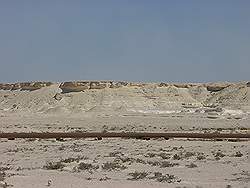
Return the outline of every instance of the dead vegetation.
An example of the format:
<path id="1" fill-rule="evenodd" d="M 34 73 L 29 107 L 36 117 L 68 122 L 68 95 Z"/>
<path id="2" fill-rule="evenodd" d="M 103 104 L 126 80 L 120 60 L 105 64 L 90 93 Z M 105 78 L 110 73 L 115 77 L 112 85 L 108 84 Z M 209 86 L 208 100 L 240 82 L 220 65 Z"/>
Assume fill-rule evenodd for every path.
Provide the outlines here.
<path id="1" fill-rule="evenodd" d="M 81 170 L 89 170 L 87 171 L 95 170 L 99 169 L 99 165 L 93 165 L 89 163 L 81 162 L 80 164 L 79 162 L 78 169 Z"/>
<path id="2" fill-rule="evenodd" d="M 43 167 L 43 169 L 50 170 L 60 170 L 64 168 L 65 166 L 61 161 L 57 162 L 50 161 L 52 162 L 47 162 Z"/>
<path id="3" fill-rule="evenodd" d="M 172 154 L 162 152 L 157 155 L 159 156 L 163 159 L 170 159 L 170 155 Z"/>
<path id="4" fill-rule="evenodd" d="M 137 171 L 127 174 L 132 177 L 126 179 L 130 180 L 139 180 L 144 179 L 150 174 L 147 172 L 138 172 Z"/>
<path id="5" fill-rule="evenodd" d="M 171 183 L 182 182 L 180 181 L 182 180 L 177 177 L 173 175 L 169 174 L 164 174 L 159 172 L 155 172 L 153 177 L 148 178 L 151 179 L 152 179 L 162 183 Z"/>
<path id="6" fill-rule="evenodd" d="M 127 168 L 126 166 L 121 164 L 116 161 L 112 161 L 114 162 L 107 162 L 102 165 L 102 169 L 105 170 L 110 171 L 117 170 L 115 171 L 123 170 Z"/>
<path id="7" fill-rule="evenodd" d="M 186 167 L 190 168 L 194 168 L 199 167 L 197 165 L 191 162 L 190 164 L 186 165 Z"/>
<path id="8" fill-rule="evenodd" d="M 232 156 L 235 157 L 242 157 L 244 155 L 239 151 L 238 151 Z"/>
<path id="9" fill-rule="evenodd" d="M 179 166 L 179 163 L 172 163 L 168 161 L 165 161 L 161 162 L 161 163 L 160 167 L 163 168 L 170 167 Z"/>
<path id="10" fill-rule="evenodd" d="M 6 173 L 4 171 L 0 171 L 0 181 L 4 181 L 6 176 Z"/>
<path id="11" fill-rule="evenodd" d="M 154 172 L 153 175 L 151 173 L 147 172 L 139 172 L 137 171 L 127 174 L 132 177 L 126 178 L 129 180 L 133 180 L 133 181 L 146 179 L 153 180 L 158 181 L 156 182 L 167 183 L 171 183 L 182 182 L 180 181 L 182 180 L 177 177 L 173 175 L 169 174 L 164 174 L 160 172 Z"/>
<path id="12" fill-rule="evenodd" d="M 169 161 L 147 161 L 147 165 L 148 164 L 152 166 L 159 166 L 161 168 L 165 168 L 170 167 L 179 166 L 179 163 L 173 163 Z"/>
<path id="13" fill-rule="evenodd" d="M 104 177 L 99 179 L 99 181 L 107 181 L 112 179 L 106 176 Z"/>
<path id="14" fill-rule="evenodd" d="M 203 153 L 198 153 L 197 157 L 195 158 L 198 160 L 205 160 L 206 158 L 205 154 Z"/>
<path id="15" fill-rule="evenodd" d="M 76 157 L 72 157 L 66 158 L 61 160 L 61 162 L 66 163 L 78 162 L 77 163 L 81 160 L 85 160 L 89 158 L 88 157 L 82 156 L 78 156 Z"/>

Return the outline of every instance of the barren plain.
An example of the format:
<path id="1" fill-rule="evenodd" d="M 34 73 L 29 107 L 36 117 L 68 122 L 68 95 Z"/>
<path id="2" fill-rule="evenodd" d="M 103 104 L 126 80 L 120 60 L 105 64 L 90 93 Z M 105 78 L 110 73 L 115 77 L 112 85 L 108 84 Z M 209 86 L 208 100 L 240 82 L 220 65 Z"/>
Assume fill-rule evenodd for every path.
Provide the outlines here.
<path id="1" fill-rule="evenodd" d="M 249 133 L 250 127 L 250 82 L 228 83 L 191 83 L 187 84 L 171 83 L 136 83 L 105 81 L 79 81 L 61 83 L 39 82 L 8 84 L 0 84 L 0 133 L 18 132 L 156 132 L 243 133 Z M 12 139 L 0 138 L 0 187 L 15 187 L 19 188 L 48 187 L 68 188 L 89 187 L 154 187 L 193 188 L 219 187 L 223 188 L 238 187 L 250 187 L 250 160 L 249 156 L 250 148 L 249 139 L 238 140 L 234 139 L 180 139 L 175 138 L 167 139 L 162 138 L 154 139 L 89 138 L 83 139 Z"/>

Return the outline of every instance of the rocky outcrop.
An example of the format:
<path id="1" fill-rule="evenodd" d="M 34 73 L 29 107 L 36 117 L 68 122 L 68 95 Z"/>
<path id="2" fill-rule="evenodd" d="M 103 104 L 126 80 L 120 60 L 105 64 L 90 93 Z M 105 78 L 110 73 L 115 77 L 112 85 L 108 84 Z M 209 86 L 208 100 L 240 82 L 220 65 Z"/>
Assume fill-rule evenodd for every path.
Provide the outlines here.
<path id="1" fill-rule="evenodd" d="M 89 89 L 97 89 L 114 88 L 119 88 L 125 86 L 129 85 L 128 84 L 127 82 L 122 82 L 104 81 L 76 81 L 72 82 L 65 82 L 60 84 L 60 86 L 59 86 L 63 93 L 74 92 L 78 92 L 82 91 L 82 92 Z"/>
<path id="2" fill-rule="evenodd" d="M 0 90 L 11 90 L 13 86 L 11 85 L 13 84 L 0 84 Z"/>
<path id="3" fill-rule="evenodd" d="M 106 88 L 110 86 L 110 82 L 90 82 L 90 89 L 102 89 Z"/>
<path id="4" fill-rule="evenodd" d="M 172 84 L 172 85 L 178 88 L 186 88 L 187 89 L 193 87 L 202 86 L 202 84 L 198 83 L 176 83 Z"/>
<path id="5" fill-rule="evenodd" d="M 63 93 L 84 91 L 90 89 L 97 89 L 114 88 L 118 88 L 127 86 L 128 87 L 144 87 L 148 85 L 150 85 L 150 83 L 143 83 L 129 82 L 117 81 L 119 82 L 111 81 L 74 81 L 70 82 L 64 82 L 59 85 L 61 86 L 59 86 Z M 177 88 L 191 88 L 196 86 L 200 86 L 205 87 L 208 91 L 213 92 L 218 92 L 231 85 L 233 84 L 228 83 L 214 83 L 202 84 L 182 83 L 161 83 L 156 85 L 159 87 L 165 87 L 174 86 Z M 40 88 L 52 85 L 52 82 L 21 82 L 23 83 L 4 84 L 0 84 L 0 90 L 23 90 L 32 91 L 40 89 Z M 250 87 L 250 82 L 246 82 L 247 87 Z"/>
<path id="6" fill-rule="evenodd" d="M 173 84 L 175 87 L 180 88 L 187 88 L 192 87 L 188 84 L 184 83 L 185 84 L 181 83 L 177 83 Z"/>
<path id="7" fill-rule="evenodd" d="M 0 89 L 5 90 L 25 90 L 32 91 L 40 89 L 43 87 L 49 86 L 52 85 L 52 82 L 25 82 L 21 83 L 7 84 L 0 84 Z"/>
<path id="8" fill-rule="evenodd" d="M 247 87 L 250 87 L 250 82 L 247 82 L 246 86 L 247 84 Z"/>
<path id="9" fill-rule="evenodd" d="M 44 87 L 52 85 L 52 83 L 50 82 L 37 82 L 31 83 L 27 82 L 25 83 L 20 83 L 20 89 L 22 90 L 26 90 L 31 91 L 43 88 Z"/>
<path id="10" fill-rule="evenodd" d="M 225 83 L 213 83 L 211 84 L 205 84 L 205 88 L 206 87 L 208 91 L 213 92 L 217 92 L 222 90 L 231 85 L 233 84 Z"/>
<path id="11" fill-rule="evenodd" d="M 170 86 L 168 85 L 170 84 L 166 83 L 163 82 L 159 84 L 158 87 L 165 87 Z"/>
<path id="12" fill-rule="evenodd" d="M 149 83 L 127 82 L 101 81 L 74 81 L 72 82 L 65 82 L 60 85 L 61 90 L 62 88 L 63 93 L 72 92 L 77 92 L 84 91 L 90 89 L 95 89 L 114 88 L 118 88 L 126 86 L 129 87 L 144 87 L 151 84 Z M 177 88 L 190 88 L 198 86 L 207 88 L 208 91 L 212 92 L 216 92 L 221 90 L 227 87 L 232 84 L 226 83 L 214 83 L 204 84 L 196 83 L 198 84 L 192 83 L 161 83 L 156 85 L 159 87 L 165 87 L 174 86 Z"/>
<path id="13" fill-rule="evenodd" d="M 125 86 L 129 85 L 128 84 L 128 82 L 111 82 L 110 88 L 119 88 Z"/>
<path id="14" fill-rule="evenodd" d="M 128 83 L 128 86 L 133 87 L 143 87 L 149 84 L 147 83 Z"/>
<path id="15" fill-rule="evenodd" d="M 84 91 L 90 88 L 90 82 L 85 81 L 83 82 L 65 82 L 60 84 L 59 88 L 63 90 L 62 91 L 63 93 L 74 92 L 79 92 Z"/>

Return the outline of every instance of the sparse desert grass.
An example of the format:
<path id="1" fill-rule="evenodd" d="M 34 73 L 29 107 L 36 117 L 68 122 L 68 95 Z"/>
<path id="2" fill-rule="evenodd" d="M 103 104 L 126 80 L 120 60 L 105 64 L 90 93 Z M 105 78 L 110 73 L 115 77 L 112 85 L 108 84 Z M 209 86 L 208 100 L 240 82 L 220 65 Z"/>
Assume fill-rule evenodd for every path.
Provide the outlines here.
<path id="1" fill-rule="evenodd" d="M 151 158 L 159 156 L 160 157 L 163 159 L 170 159 L 171 158 L 171 154 L 166 152 L 162 152 L 158 153 L 149 152 L 143 156 L 150 158 Z"/>
<path id="2" fill-rule="evenodd" d="M 172 158 L 174 160 L 181 160 L 181 155 L 179 154 L 174 154 Z"/>
<path id="3" fill-rule="evenodd" d="M 196 155 L 195 154 L 194 152 L 186 152 L 184 155 L 185 158 L 189 158 Z"/>
<path id="4" fill-rule="evenodd" d="M 150 174 L 147 172 L 137 172 L 137 171 L 127 174 L 132 177 L 128 178 L 128 180 L 139 180 L 144 179 Z"/>
<path id="5" fill-rule="evenodd" d="M 62 160 L 56 162 L 54 161 L 47 162 L 43 167 L 44 169 L 51 170 L 60 170 L 64 168 L 66 166 L 65 163 L 69 163 L 76 162 L 78 163 L 79 161 L 84 159 L 88 159 L 87 157 L 83 156 L 78 156 L 76 157 L 71 157 L 63 159 L 60 159 Z M 80 162 L 79 166 L 81 164 Z"/>
<path id="6" fill-rule="evenodd" d="M 155 172 L 153 177 L 150 177 L 150 179 L 153 179 L 159 182 L 165 183 L 169 183 L 182 182 L 180 181 L 182 180 L 177 177 L 173 175 L 167 174 L 163 174 L 159 172 Z"/>
<path id="7" fill-rule="evenodd" d="M 179 166 L 179 163 L 172 163 L 168 161 L 163 161 L 160 166 L 162 168 L 170 167 Z"/>
<path id="8" fill-rule="evenodd" d="M 81 170 L 95 170 L 99 169 L 99 165 L 93 165 L 89 163 L 81 162 L 80 164 L 79 162 L 78 169 Z"/>
<path id="9" fill-rule="evenodd" d="M 191 162 L 190 164 L 186 165 L 186 167 L 190 168 L 194 168 L 199 167 L 197 165 Z"/>
<path id="10" fill-rule="evenodd" d="M 152 175 L 154 176 L 150 176 L 151 173 L 143 171 L 144 172 L 140 172 L 137 171 L 130 173 L 127 175 L 132 176 L 127 179 L 130 180 L 134 180 L 132 181 L 146 179 L 146 178 L 149 179 L 154 180 L 158 182 L 167 183 L 171 183 L 180 182 L 181 180 L 177 177 L 173 175 L 160 173 L 161 172 L 156 172 Z"/>
<path id="11" fill-rule="evenodd" d="M 187 151 L 188 152 L 182 151 L 178 153 L 175 153 L 172 157 L 173 160 L 178 160 L 187 159 L 196 155 L 196 153 L 195 152 L 191 152 Z M 160 157 L 163 159 L 170 159 L 171 157 L 171 153 L 163 152 L 160 153 L 156 155 Z M 179 149 L 183 149 L 182 147 L 178 148 L 177 147 L 173 147 L 170 151 L 178 150 Z"/>
<path id="12" fill-rule="evenodd" d="M 159 166 L 161 168 L 172 167 L 177 166 L 180 164 L 178 163 L 172 163 L 169 161 L 147 161 L 147 165 L 148 164 L 152 166 Z"/>
<path id="13" fill-rule="evenodd" d="M 147 162 L 142 159 L 138 158 L 136 158 L 135 161 L 136 163 L 147 164 Z"/>
<path id="14" fill-rule="evenodd" d="M 107 162 L 102 165 L 102 169 L 105 170 L 109 171 L 116 170 L 123 170 L 127 168 L 126 166 L 121 164 L 116 161 L 112 161 L 114 162 Z"/>
<path id="15" fill-rule="evenodd" d="M 152 166 L 160 166 L 161 164 L 161 162 L 159 161 L 147 161 L 147 165 L 148 164 Z"/>
<path id="16" fill-rule="evenodd" d="M 67 147 L 63 145 L 59 147 L 58 150 L 61 151 L 65 150 L 66 148 Z"/>
<path id="17" fill-rule="evenodd" d="M 217 152 L 213 155 L 216 157 L 220 157 L 221 158 L 225 156 L 225 154 L 224 154 L 220 151 Z"/>
<path id="18" fill-rule="evenodd" d="M 52 162 L 47 162 L 46 165 L 43 166 L 44 169 L 49 170 L 59 170 L 65 167 L 65 166 L 60 160 L 59 162 L 55 162 L 51 161 Z"/>
<path id="19" fill-rule="evenodd" d="M 206 159 L 206 157 L 204 153 L 198 153 L 197 158 L 196 156 L 197 160 L 202 160 Z"/>
<path id="20" fill-rule="evenodd" d="M 35 148 L 24 147 L 20 148 L 18 148 L 18 147 L 13 149 L 9 149 L 6 151 L 15 153 L 20 152 L 25 152 L 34 151 Z"/>
<path id="21" fill-rule="evenodd" d="M 188 152 L 184 151 L 182 151 L 178 153 L 175 153 L 172 157 L 173 160 L 180 160 L 189 159 L 191 157 L 198 155 L 198 158 L 200 158 L 200 155 L 205 155 L 202 153 L 198 153 L 192 152 L 186 151 Z"/>
<path id="22" fill-rule="evenodd" d="M 118 156 L 115 160 L 117 162 L 121 161 L 123 163 L 127 163 L 127 162 L 131 163 L 136 161 L 136 159 L 131 157 L 124 157 L 126 156 L 122 157 Z"/>
<path id="23" fill-rule="evenodd" d="M 61 160 L 61 162 L 66 163 L 78 162 L 77 163 L 81 160 L 85 160 L 89 158 L 88 157 L 82 156 L 78 156 L 76 157 L 72 157 L 66 158 Z"/>
<path id="24" fill-rule="evenodd" d="M 5 179 L 6 173 L 4 171 L 0 171 L 0 181 L 4 181 Z"/>
<path id="25" fill-rule="evenodd" d="M 244 155 L 239 151 L 238 151 L 232 156 L 235 157 L 242 157 Z"/>
<path id="26" fill-rule="evenodd" d="M 219 151 L 212 151 L 212 153 L 215 158 L 215 160 L 219 160 L 225 156 L 226 156 L 222 151 L 218 150 Z"/>
<path id="27" fill-rule="evenodd" d="M 0 172 L 8 170 L 10 170 L 10 167 L 6 166 L 5 167 L 1 166 L 0 167 Z"/>
<path id="28" fill-rule="evenodd" d="M 157 156 L 157 153 L 154 153 L 150 152 L 144 155 L 146 157 L 152 158 Z"/>
<path id="29" fill-rule="evenodd" d="M 163 152 L 159 153 L 158 156 L 159 156 L 163 159 L 170 159 L 170 156 L 171 154 Z"/>
<path id="30" fill-rule="evenodd" d="M 99 181 L 106 181 L 112 179 L 106 176 L 104 177 L 99 179 Z"/>
<path id="31" fill-rule="evenodd" d="M 115 152 L 110 152 L 108 156 L 109 157 L 118 157 L 124 155 L 124 154 L 118 151 L 113 151 Z"/>

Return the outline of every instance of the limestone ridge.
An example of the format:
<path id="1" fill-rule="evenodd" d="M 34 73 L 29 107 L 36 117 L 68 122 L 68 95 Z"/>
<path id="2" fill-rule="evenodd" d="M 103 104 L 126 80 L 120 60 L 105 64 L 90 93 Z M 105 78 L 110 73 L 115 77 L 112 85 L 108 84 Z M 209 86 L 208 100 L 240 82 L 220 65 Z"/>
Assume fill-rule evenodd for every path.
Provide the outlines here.
<path id="1" fill-rule="evenodd" d="M 148 84 L 138 83 L 132 83 L 120 81 L 117 82 L 113 81 L 75 81 L 73 82 L 67 82 L 61 83 L 59 87 L 61 88 L 63 93 L 73 92 L 86 91 L 84 90 L 95 89 L 113 88 L 119 88 L 125 86 L 136 86 L 141 87 L 146 85 Z"/>
<path id="2" fill-rule="evenodd" d="M 250 91 L 249 82 L 233 83 L 140 83 L 120 81 L 73 81 L 71 82 L 56 83 L 48 82 L 31 82 L 7 84 L 0 84 L 0 113 L 11 112 L 30 112 L 49 113 L 53 114 L 60 113 L 83 113 L 87 112 L 100 113 L 122 113 L 126 112 L 137 113 L 155 113 L 198 112 L 218 110 L 217 106 L 227 109 L 243 109 L 246 113 L 250 112 Z"/>
<path id="3" fill-rule="evenodd" d="M 65 82 L 60 84 L 60 88 L 61 88 L 63 93 L 74 92 L 84 91 L 90 89 L 95 89 L 114 88 L 119 88 L 125 86 L 132 86 L 143 87 L 148 85 L 152 85 L 152 83 L 137 83 L 129 82 L 101 81 L 74 81 L 72 82 Z M 208 83 L 204 84 L 180 83 L 161 83 L 157 84 L 153 84 L 159 87 L 176 86 L 174 87 L 181 88 L 188 88 L 195 87 L 199 86 L 206 87 L 208 91 L 215 92 L 217 92 L 233 84 L 231 83 Z"/>
<path id="4" fill-rule="evenodd" d="M 84 91 L 90 89 L 94 89 L 115 88 L 119 88 L 125 86 L 130 86 L 143 87 L 148 85 L 152 85 L 152 83 L 139 83 L 131 82 L 117 81 L 119 82 L 111 81 L 73 81 L 69 82 L 64 82 L 60 84 L 59 88 L 61 88 L 63 93 Z M 162 83 L 156 84 L 157 83 L 153 84 L 161 87 L 174 86 L 178 88 L 182 88 L 201 87 L 206 87 L 208 91 L 214 92 L 218 92 L 231 85 L 233 85 L 233 83 L 207 83 L 203 84 L 193 83 Z M 35 90 L 40 89 L 43 87 L 50 86 L 54 83 L 51 82 L 23 82 L 19 83 L 0 83 L 0 89 L 3 90 L 26 90 L 31 91 Z M 250 87 L 250 81 L 245 84 L 249 87 Z"/>

